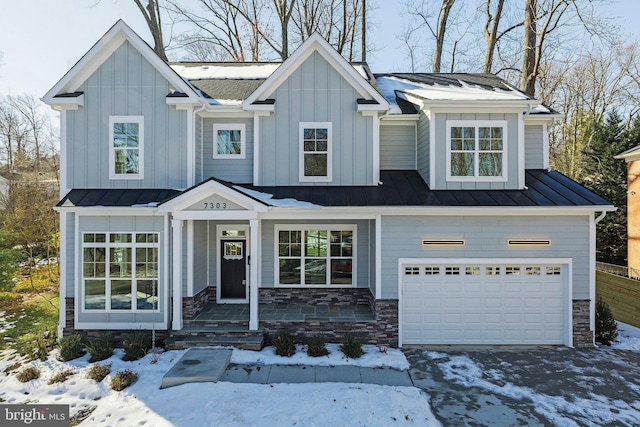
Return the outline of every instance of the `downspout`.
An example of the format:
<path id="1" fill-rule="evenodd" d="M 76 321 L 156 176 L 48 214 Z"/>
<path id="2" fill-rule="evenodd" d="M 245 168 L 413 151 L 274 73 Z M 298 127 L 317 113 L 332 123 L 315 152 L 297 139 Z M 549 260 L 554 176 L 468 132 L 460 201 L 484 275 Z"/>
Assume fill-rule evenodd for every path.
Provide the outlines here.
<path id="1" fill-rule="evenodd" d="M 600 215 L 596 218 L 595 219 L 594 224 L 597 224 L 606 216 L 607 212 L 608 211 L 602 211 Z"/>
<path id="2" fill-rule="evenodd" d="M 382 114 L 378 116 L 378 153 L 380 153 L 380 123 L 383 117 L 384 117 L 389 114 L 389 110 L 385 110 Z M 378 185 L 383 185 L 383 183 L 380 179 L 380 166 L 379 168 L 380 161 L 379 156 L 380 158 L 380 154 L 378 154 Z"/>

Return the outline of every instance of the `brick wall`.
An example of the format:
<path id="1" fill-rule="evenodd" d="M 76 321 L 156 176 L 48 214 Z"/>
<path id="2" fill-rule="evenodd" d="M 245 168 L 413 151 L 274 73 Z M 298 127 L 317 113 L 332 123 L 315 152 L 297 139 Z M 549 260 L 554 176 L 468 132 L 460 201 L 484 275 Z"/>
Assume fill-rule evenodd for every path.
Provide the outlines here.
<path id="1" fill-rule="evenodd" d="M 590 321 L 590 300 L 573 300 L 573 345 L 577 348 L 585 348 L 594 347 L 594 332 L 591 328 Z"/>

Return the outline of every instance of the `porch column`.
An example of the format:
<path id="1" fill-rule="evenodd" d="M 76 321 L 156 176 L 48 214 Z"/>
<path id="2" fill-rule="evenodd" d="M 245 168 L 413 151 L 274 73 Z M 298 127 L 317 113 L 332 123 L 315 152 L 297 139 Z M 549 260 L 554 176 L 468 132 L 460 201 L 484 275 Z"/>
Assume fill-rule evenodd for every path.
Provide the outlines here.
<path id="1" fill-rule="evenodd" d="M 259 301 L 258 300 L 258 283 L 260 259 L 259 258 L 259 249 L 260 221 L 256 219 L 252 219 L 249 221 L 250 225 L 250 292 L 249 297 L 250 313 L 249 330 L 258 330 L 259 321 L 258 316 Z"/>
<path id="2" fill-rule="evenodd" d="M 183 221 L 174 219 L 172 220 L 173 236 L 173 303 L 172 330 L 181 330 L 183 325 L 182 304 L 182 233 Z"/>

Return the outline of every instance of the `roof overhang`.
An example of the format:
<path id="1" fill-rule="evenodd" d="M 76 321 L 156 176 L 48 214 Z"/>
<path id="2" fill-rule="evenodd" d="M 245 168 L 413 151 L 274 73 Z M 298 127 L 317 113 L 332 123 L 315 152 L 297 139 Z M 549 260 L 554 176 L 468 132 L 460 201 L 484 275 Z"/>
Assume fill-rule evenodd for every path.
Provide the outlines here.
<path id="1" fill-rule="evenodd" d="M 261 84 L 243 103 L 243 108 L 247 110 L 257 110 L 264 109 L 264 105 L 255 103 L 268 99 L 283 82 L 308 58 L 316 51 L 333 66 L 357 92 L 364 99 L 377 102 L 376 111 L 387 111 L 390 106 L 386 99 L 357 71 L 318 33 L 314 33 Z"/>
<path id="2" fill-rule="evenodd" d="M 103 36 L 40 100 L 55 108 L 63 108 L 70 103 L 60 102 L 61 97 L 75 92 L 121 45 L 127 41 L 169 81 L 177 91 L 184 93 L 192 103 L 197 103 L 199 98 L 195 91 L 165 62 L 161 59 L 145 41 L 141 38 L 122 20 L 118 20 Z"/>
<path id="3" fill-rule="evenodd" d="M 187 210 L 202 201 L 216 195 L 228 200 L 246 211 L 255 212 L 265 212 L 270 208 L 262 202 L 230 187 L 212 178 L 203 182 L 160 204 L 158 208 L 159 212 L 169 212 L 174 213 Z M 239 211 L 235 210 L 235 214 L 237 215 Z"/>
<path id="4" fill-rule="evenodd" d="M 622 159 L 628 162 L 640 160 L 640 145 L 633 148 L 615 156 L 613 157 L 616 159 Z"/>

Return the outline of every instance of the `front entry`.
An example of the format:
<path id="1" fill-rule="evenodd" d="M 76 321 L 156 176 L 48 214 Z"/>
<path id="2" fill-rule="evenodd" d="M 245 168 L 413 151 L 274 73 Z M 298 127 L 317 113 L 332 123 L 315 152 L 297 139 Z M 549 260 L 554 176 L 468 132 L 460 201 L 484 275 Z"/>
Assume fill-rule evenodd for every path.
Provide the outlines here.
<path id="1" fill-rule="evenodd" d="M 247 274 L 246 249 L 246 240 L 220 240 L 220 298 L 221 302 L 246 302 L 247 298 L 247 288 L 246 284 Z"/>

